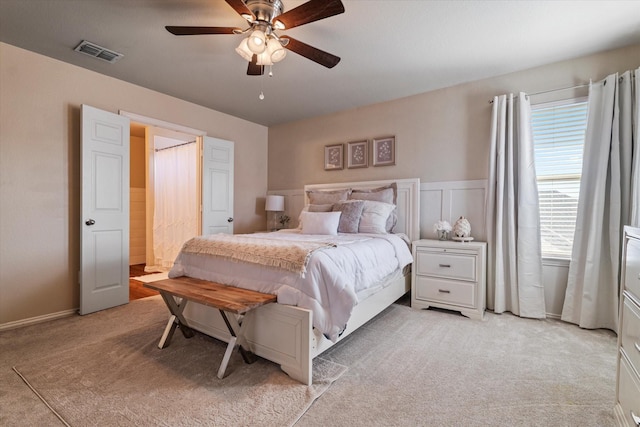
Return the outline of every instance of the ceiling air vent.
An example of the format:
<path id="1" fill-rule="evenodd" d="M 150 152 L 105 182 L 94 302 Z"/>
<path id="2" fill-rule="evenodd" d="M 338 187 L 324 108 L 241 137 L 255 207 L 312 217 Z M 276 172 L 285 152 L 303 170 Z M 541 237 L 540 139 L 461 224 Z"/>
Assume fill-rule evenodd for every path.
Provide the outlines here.
<path id="1" fill-rule="evenodd" d="M 74 50 L 81 53 L 103 60 L 108 62 L 113 63 L 117 61 L 124 56 L 123 54 L 107 49 L 98 45 L 94 43 L 83 40 Z"/>

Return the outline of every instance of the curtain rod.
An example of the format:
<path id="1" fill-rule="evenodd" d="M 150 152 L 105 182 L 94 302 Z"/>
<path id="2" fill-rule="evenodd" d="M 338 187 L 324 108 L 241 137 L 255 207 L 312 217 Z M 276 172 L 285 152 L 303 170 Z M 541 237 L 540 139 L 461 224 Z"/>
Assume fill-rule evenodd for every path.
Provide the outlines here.
<path id="1" fill-rule="evenodd" d="M 155 149 L 155 152 L 157 152 L 165 150 L 182 146 L 190 144 L 196 143 L 196 140 L 192 141 L 186 142 L 185 143 L 179 144 L 172 146 L 159 149 Z"/>
<path id="2" fill-rule="evenodd" d="M 575 89 L 581 88 L 589 86 L 589 83 L 584 83 L 586 84 L 582 84 L 568 87 L 553 89 L 531 93 L 524 93 L 529 96 L 534 96 L 553 92 L 557 92 Z M 493 103 L 493 99 L 488 101 L 490 104 Z"/>

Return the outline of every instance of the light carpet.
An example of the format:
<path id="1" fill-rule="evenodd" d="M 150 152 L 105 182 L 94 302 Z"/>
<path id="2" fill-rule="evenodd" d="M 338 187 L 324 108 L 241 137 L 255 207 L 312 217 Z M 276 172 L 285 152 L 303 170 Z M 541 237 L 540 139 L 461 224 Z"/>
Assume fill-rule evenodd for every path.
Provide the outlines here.
<path id="1" fill-rule="evenodd" d="M 150 283 L 156 281 L 167 279 L 168 279 L 168 272 L 159 272 L 161 273 L 155 273 L 130 278 L 144 283 Z"/>
<path id="2" fill-rule="evenodd" d="M 220 380 L 215 376 L 227 344 L 199 334 L 187 340 L 178 331 L 174 336 L 170 346 L 161 350 L 156 347 L 164 324 L 158 322 L 100 341 L 74 348 L 23 364 L 18 364 L 14 369 L 59 418 L 69 425 L 146 425 L 169 426 L 192 425 L 241 426 L 291 426 L 328 387 L 347 370 L 345 366 L 318 358 L 314 361 L 312 386 L 306 386 L 291 379 L 274 364 L 261 358 L 252 364 L 245 364 L 237 351 L 233 354 L 224 379 Z"/>
<path id="3" fill-rule="evenodd" d="M 487 312 L 485 321 L 472 320 L 455 313 L 438 310 L 414 310 L 406 306 L 408 298 L 403 298 L 404 305 L 395 304 L 322 355 L 323 359 L 349 368 L 314 402 L 296 423 L 296 427 L 352 426 L 578 427 L 615 427 L 613 408 L 615 397 L 616 353 L 616 334 L 605 330 L 587 330 L 556 320 L 522 319 L 507 313 L 500 315 Z M 0 426 L 57 425 L 58 421 L 10 367 L 34 367 L 43 361 L 41 371 L 55 369 L 59 372 L 57 357 L 105 341 L 110 343 L 93 352 L 97 360 L 94 365 L 120 366 L 134 345 L 144 346 L 147 351 L 154 350 L 160 330 L 150 327 L 150 338 L 138 331 L 130 332 L 148 341 L 142 343 L 113 346 L 127 330 L 146 325 L 163 328 L 168 312 L 160 296 L 133 301 L 127 305 L 83 316 L 76 316 L 0 332 Z M 143 397 L 149 407 L 138 409 L 144 413 L 163 414 L 166 400 L 174 397 L 180 414 L 198 413 L 200 409 L 151 377 L 148 384 L 134 394 L 119 397 L 116 413 L 125 413 L 131 401 Z M 244 365 L 240 356 L 234 353 L 225 379 L 223 397 L 236 395 L 235 387 L 251 396 L 255 395 L 243 375 L 260 365 Z M 83 425 L 97 425 L 91 415 L 107 411 L 100 407 L 101 392 L 89 387 Z M 281 417 L 271 405 L 250 407 L 256 411 L 267 410 L 270 415 L 255 420 L 248 419 L 238 424 L 275 425 Z M 209 370 L 209 379 L 214 382 L 220 354 L 204 349 L 206 342 L 193 350 L 205 351 L 200 356 Z M 184 376 L 176 367 L 157 361 L 151 371 L 170 377 Z M 170 414 L 167 422 L 161 420 L 156 424 L 199 425 L 185 416 L 184 420 Z M 166 351 L 177 351 L 175 344 L 201 344 L 185 340 L 178 331 Z M 207 394 L 217 385 L 209 383 L 198 386 L 198 373 L 191 372 L 193 384 Z M 78 409 L 72 399 L 61 390 L 59 403 Z M 132 382 L 140 382 L 137 370 L 128 370 Z M 284 375 L 274 366 L 267 366 L 272 375 Z M 122 423 L 136 425 L 122 415 L 117 415 Z M 76 366 L 66 367 L 80 381 L 86 381 L 74 373 Z M 242 410 L 245 400 L 237 400 L 236 408 Z M 186 393 L 199 402 L 197 393 Z M 316 386 L 300 393 L 314 393 Z M 148 424 L 156 423 L 155 414 Z M 95 376 L 89 372 L 87 381 Z"/>
<path id="4" fill-rule="evenodd" d="M 615 427 L 613 412 L 615 399 L 616 335 L 609 330 L 586 330 L 558 320 L 539 320 L 519 318 L 508 313 L 498 315 L 488 312 L 484 321 L 471 320 L 456 313 L 439 310 L 418 310 L 395 304 L 335 347 L 324 353 L 321 357 L 349 366 L 348 372 L 306 412 L 296 427 L 335 426 L 532 427 Z"/>

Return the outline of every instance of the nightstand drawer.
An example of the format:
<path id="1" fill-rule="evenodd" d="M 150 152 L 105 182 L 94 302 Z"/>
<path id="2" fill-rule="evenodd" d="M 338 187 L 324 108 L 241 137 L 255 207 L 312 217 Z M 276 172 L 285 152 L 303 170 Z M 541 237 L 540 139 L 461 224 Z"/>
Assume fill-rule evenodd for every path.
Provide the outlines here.
<path id="1" fill-rule="evenodd" d="M 472 308 L 476 306 L 476 296 L 477 284 L 472 282 L 458 282 L 430 277 L 421 276 L 417 276 L 415 283 L 415 298 L 421 300 L 437 302 Z"/>
<path id="2" fill-rule="evenodd" d="M 623 307 L 621 331 L 621 343 L 625 353 L 636 370 L 640 371 L 640 309 L 628 296 L 626 292 L 623 295 L 624 302 Z"/>
<path id="3" fill-rule="evenodd" d="M 631 366 L 629 366 L 627 359 L 620 353 L 620 367 L 618 387 L 618 399 L 623 415 L 629 426 L 637 425 L 637 423 L 634 419 L 634 417 L 640 417 L 640 380 Z"/>
<path id="4" fill-rule="evenodd" d="M 630 239 L 627 244 L 627 248 L 626 249 L 627 253 L 625 273 L 625 288 L 633 293 L 636 298 L 640 299 L 640 240 Z"/>
<path id="5" fill-rule="evenodd" d="M 426 251 L 418 250 L 416 256 L 416 274 L 421 275 L 428 275 L 463 280 L 476 281 L 476 257 L 471 255 L 464 255 L 451 253 Z"/>

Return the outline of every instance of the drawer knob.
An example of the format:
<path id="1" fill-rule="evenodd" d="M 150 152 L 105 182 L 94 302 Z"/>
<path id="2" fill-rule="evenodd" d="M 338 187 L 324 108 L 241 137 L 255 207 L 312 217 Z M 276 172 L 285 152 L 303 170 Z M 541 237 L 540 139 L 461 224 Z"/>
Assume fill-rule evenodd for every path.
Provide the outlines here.
<path id="1" fill-rule="evenodd" d="M 636 426 L 640 427 L 640 417 L 638 417 L 631 409 L 630 414 L 632 419 Z"/>
<path id="2" fill-rule="evenodd" d="M 437 290 L 441 293 L 443 293 L 450 294 L 450 290 L 446 290 L 441 289 Z"/>
<path id="3" fill-rule="evenodd" d="M 449 264 L 439 264 L 439 267 L 444 268 L 449 268 L 452 266 Z"/>

